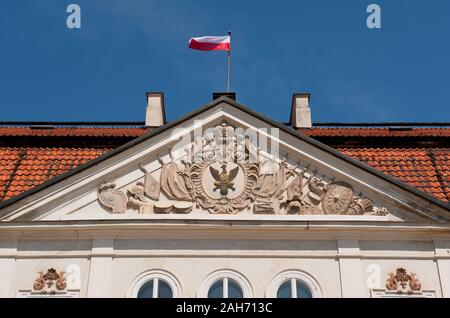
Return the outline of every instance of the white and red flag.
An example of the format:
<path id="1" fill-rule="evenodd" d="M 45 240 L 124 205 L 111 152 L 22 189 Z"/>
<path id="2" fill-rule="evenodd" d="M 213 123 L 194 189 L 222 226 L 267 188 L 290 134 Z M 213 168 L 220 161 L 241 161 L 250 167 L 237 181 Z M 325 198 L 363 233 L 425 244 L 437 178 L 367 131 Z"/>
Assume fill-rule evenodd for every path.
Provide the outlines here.
<path id="1" fill-rule="evenodd" d="M 189 42 L 189 48 L 198 50 L 209 51 L 231 51 L 231 35 L 225 36 L 212 36 L 192 37 Z"/>

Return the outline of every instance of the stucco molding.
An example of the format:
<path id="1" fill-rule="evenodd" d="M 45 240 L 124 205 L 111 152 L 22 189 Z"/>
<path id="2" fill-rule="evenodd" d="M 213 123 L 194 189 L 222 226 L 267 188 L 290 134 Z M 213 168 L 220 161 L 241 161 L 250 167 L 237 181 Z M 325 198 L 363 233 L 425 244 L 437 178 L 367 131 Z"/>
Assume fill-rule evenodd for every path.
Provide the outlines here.
<path id="1" fill-rule="evenodd" d="M 370 237 L 379 238 L 389 234 L 397 236 L 400 240 L 402 236 L 413 235 L 421 235 L 422 238 L 426 237 L 438 240 L 441 236 L 445 241 L 450 233 L 450 224 L 442 224 L 403 223 L 381 222 L 345 221 L 340 222 L 332 221 L 284 221 L 212 220 L 195 221 L 179 220 L 166 220 L 111 220 L 99 222 L 95 220 L 89 221 L 56 221 L 0 223 L 0 240 L 9 240 L 12 235 L 17 239 L 52 238 L 59 234 L 64 236 L 68 239 L 129 238 L 146 238 L 157 237 L 164 238 L 184 236 L 192 238 L 213 235 L 221 237 L 225 235 L 235 238 L 237 234 L 250 238 L 264 237 L 281 238 L 295 234 L 299 236 L 306 235 L 318 235 L 324 237 L 341 238 L 350 235 L 356 238 Z"/>

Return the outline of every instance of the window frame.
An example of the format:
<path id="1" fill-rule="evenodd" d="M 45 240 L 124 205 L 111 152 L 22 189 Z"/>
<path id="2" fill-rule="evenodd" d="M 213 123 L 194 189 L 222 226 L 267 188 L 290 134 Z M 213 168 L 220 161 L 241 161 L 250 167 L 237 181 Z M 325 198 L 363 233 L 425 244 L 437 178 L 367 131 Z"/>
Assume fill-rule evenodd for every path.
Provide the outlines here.
<path id="1" fill-rule="evenodd" d="M 166 271 L 157 269 L 159 270 L 150 270 L 142 273 L 135 278 L 127 294 L 127 298 L 137 298 L 140 290 L 147 282 L 153 280 L 153 292 L 152 299 L 158 293 L 159 281 L 161 280 L 168 284 L 172 291 L 172 298 L 178 298 L 182 297 L 182 290 L 181 285 L 178 281 L 176 277 L 172 274 Z"/>
<path id="2" fill-rule="evenodd" d="M 229 298 L 229 287 L 230 279 L 234 284 L 235 282 L 240 289 L 243 295 L 244 295 L 243 289 L 242 288 L 240 284 L 233 279 L 228 277 L 224 277 L 217 280 L 209 287 L 207 295 L 208 296 L 211 289 L 214 285 L 220 282 L 222 282 L 223 286 L 223 297 L 220 298 L 227 299 Z"/>
<path id="3" fill-rule="evenodd" d="M 312 298 L 322 298 L 322 292 L 320 286 L 316 280 L 310 275 L 305 272 L 298 270 L 288 270 L 282 272 L 278 274 L 273 278 L 266 291 L 266 298 L 277 298 L 279 288 L 286 282 L 291 281 L 291 295 L 296 295 L 297 291 L 294 287 L 296 284 L 296 280 L 299 280 L 305 284 L 309 289 L 312 295 Z M 295 279 L 295 285 L 292 283 Z"/>
<path id="4" fill-rule="evenodd" d="M 227 295 L 228 290 L 226 290 L 228 286 L 228 282 L 231 278 L 242 290 L 243 298 L 253 298 L 253 291 L 252 287 L 250 283 L 246 277 L 237 271 L 226 269 L 214 271 L 206 277 L 201 284 L 197 292 L 197 298 L 208 298 L 209 291 L 212 286 L 222 279 L 224 284 L 223 289 L 224 296 Z M 227 283 L 225 286 L 225 282 Z"/>

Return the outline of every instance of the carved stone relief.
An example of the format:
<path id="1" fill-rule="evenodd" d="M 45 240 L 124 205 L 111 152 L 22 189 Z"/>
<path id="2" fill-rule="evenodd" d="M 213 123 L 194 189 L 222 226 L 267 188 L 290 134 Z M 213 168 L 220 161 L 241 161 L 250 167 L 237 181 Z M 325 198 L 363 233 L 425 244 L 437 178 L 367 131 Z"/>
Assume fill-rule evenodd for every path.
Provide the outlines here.
<path id="1" fill-rule="evenodd" d="M 294 167 L 294 172 L 291 171 L 295 176 L 288 186 L 286 199 L 285 203 L 286 207 L 286 213 L 291 214 L 316 214 L 339 215 L 361 215 L 366 214 L 381 215 L 385 215 L 389 212 L 384 208 L 375 208 L 371 200 L 355 194 L 351 185 L 340 181 L 327 181 L 325 176 L 317 177 L 317 170 L 309 173 L 307 168 L 298 173 Z"/>
<path id="2" fill-rule="evenodd" d="M 159 158 L 160 163 L 162 164 L 161 173 L 160 184 L 161 182 L 161 188 L 165 193 L 169 199 L 181 201 L 192 201 L 192 198 L 186 186 L 185 180 L 182 175 L 183 172 L 176 162 L 165 163 Z"/>
<path id="3" fill-rule="evenodd" d="M 338 215 L 385 215 L 389 212 L 383 207 L 375 207 L 372 201 L 361 194 L 357 195 L 350 184 L 318 175 L 318 171 L 309 171 L 308 166 L 300 170 L 300 162 L 296 165 L 288 164 L 286 157 L 281 161 L 271 159 L 261 160 L 261 155 L 249 138 L 243 139 L 235 135 L 235 128 L 224 123 L 215 128 L 219 135 L 211 134 L 196 140 L 185 149 L 185 159 L 178 163 L 173 157 L 170 151 L 170 162 L 165 162 L 158 155 L 158 160 L 161 166 L 159 181 L 141 164 L 140 167 L 144 173 L 144 180 L 136 182 L 126 193 L 116 190 L 114 183 L 107 183 L 99 187 L 98 193 L 99 201 L 113 213 L 125 213 L 128 207 L 137 209 L 139 213 L 190 213 L 195 208 L 214 214 L 234 214 L 244 210 L 249 210 L 256 214 L 315 214 Z M 264 168 L 267 163 L 274 168 L 270 169 Z"/>
<path id="4" fill-rule="evenodd" d="M 41 293 L 42 294 L 53 294 L 59 291 L 63 291 L 66 289 L 67 285 L 65 276 L 65 272 L 61 271 L 58 273 L 54 268 L 50 268 L 46 272 L 42 271 L 38 273 L 38 277 L 35 280 L 33 286 L 33 290 Z"/>
<path id="5" fill-rule="evenodd" d="M 115 183 L 105 183 L 100 186 L 98 190 L 98 197 L 100 202 L 107 208 L 111 209 L 112 213 L 125 213 L 127 206 L 127 196 L 122 192 L 115 189 Z"/>
<path id="6" fill-rule="evenodd" d="M 406 269 L 402 268 L 397 268 L 395 272 L 388 273 L 389 277 L 386 282 L 386 289 L 391 291 L 406 292 L 413 292 L 420 291 L 422 287 L 418 279 L 414 273 L 407 274 Z"/>
<path id="7" fill-rule="evenodd" d="M 143 186 L 144 192 L 149 198 L 156 201 L 159 200 L 160 192 L 160 185 L 151 174 L 146 170 L 144 166 L 140 165 L 140 167 L 145 173 L 144 182 Z"/>

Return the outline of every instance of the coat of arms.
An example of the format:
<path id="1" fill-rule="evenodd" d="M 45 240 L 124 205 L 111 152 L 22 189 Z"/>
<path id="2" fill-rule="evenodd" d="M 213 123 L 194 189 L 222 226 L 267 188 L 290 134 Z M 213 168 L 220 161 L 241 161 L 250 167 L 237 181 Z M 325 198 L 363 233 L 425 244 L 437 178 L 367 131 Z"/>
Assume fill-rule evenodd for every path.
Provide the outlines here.
<path id="1" fill-rule="evenodd" d="M 223 124 L 214 128 L 220 132 L 220 138 L 215 138 L 212 136 L 201 141 L 201 145 L 193 146 L 190 151 L 190 162 L 186 164 L 185 175 L 185 181 L 190 184 L 193 191 L 193 195 L 198 205 L 212 213 L 225 214 L 232 214 L 244 209 L 248 208 L 250 203 L 254 200 L 254 189 L 258 180 L 259 170 L 256 160 L 252 160 L 252 151 L 250 143 L 244 141 L 241 145 L 236 139 L 234 135 L 234 128 L 225 124 Z"/>
<path id="2" fill-rule="evenodd" d="M 237 167 L 233 169 L 229 172 L 227 172 L 227 166 L 228 165 L 224 164 L 220 167 L 222 168 L 222 172 L 220 172 L 212 167 L 213 166 L 209 166 L 211 174 L 214 178 L 217 181 L 213 183 L 215 187 L 212 191 L 220 190 L 220 194 L 223 196 L 227 196 L 229 190 L 235 191 L 234 185 L 233 181 L 237 175 L 239 171 L 239 167 Z"/>
<path id="3" fill-rule="evenodd" d="M 177 213 L 187 213 L 205 211 L 215 214 L 234 214 L 246 210 L 252 210 L 254 214 L 286 214 L 371 215 L 387 215 L 387 208 L 374 206 L 372 200 L 354 192 L 353 187 L 346 182 L 333 180 L 315 170 L 310 171 L 308 163 L 302 168 L 300 162 L 296 164 L 289 163 L 287 157 L 277 158 L 266 150 L 257 148 L 251 135 L 257 132 L 247 131 L 224 123 L 206 130 L 203 135 L 178 149 L 182 152 L 174 156 L 173 151 L 169 151 L 170 161 L 157 155 L 161 167 L 158 181 L 144 166 L 140 166 L 145 173 L 144 178 L 128 189 L 126 194 L 116 189 L 112 182 L 100 186 L 98 195 L 100 202 L 114 213 L 125 213 L 129 207 L 137 208 L 140 213 L 154 213 L 158 214 Z"/>

